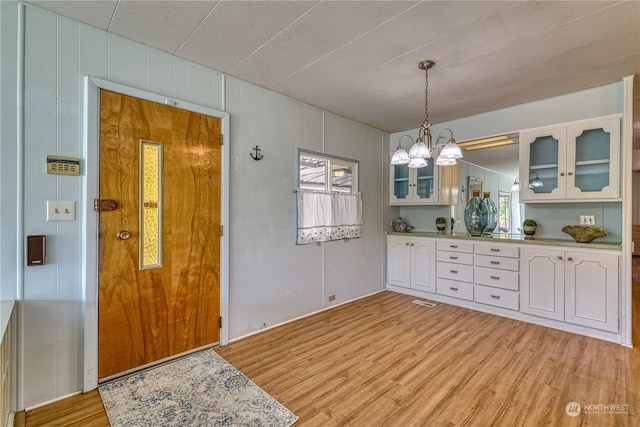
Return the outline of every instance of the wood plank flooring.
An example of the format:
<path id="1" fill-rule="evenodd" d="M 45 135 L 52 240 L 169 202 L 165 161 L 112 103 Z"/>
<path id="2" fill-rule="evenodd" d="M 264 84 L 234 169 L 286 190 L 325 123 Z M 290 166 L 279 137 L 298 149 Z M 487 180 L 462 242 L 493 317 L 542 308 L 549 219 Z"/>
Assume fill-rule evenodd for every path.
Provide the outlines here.
<path id="1" fill-rule="evenodd" d="M 295 426 L 359 426 L 635 426 L 640 425 L 640 350 L 444 304 L 429 309 L 412 303 L 413 297 L 387 291 L 248 337 L 216 351 L 301 418 Z M 62 425 L 108 426 L 97 391 L 27 412 L 25 426 Z M 589 414 L 587 405 L 628 405 L 626 413 L 614 414 L 592 406 Z M 565 406 L 572 401 L 581 403 L 583 412 L 576 418 L 566 415 Z"/>

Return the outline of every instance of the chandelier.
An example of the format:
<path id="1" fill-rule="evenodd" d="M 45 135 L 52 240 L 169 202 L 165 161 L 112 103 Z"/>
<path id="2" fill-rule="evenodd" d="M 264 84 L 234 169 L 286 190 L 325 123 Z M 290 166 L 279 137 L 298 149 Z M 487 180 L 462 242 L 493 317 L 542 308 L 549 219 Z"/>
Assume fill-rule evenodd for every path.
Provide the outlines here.
<path id="1" fill-rule="evenodd" d="M 427 166 L 430 158 L 436 157 L 435 164 L 441 166 L 447 166 L 457 164 L 457 159 L 462 158 L 462 153 L 460 148 L 457 144 L 450 129 L 443 129 L 436 140 L 436 144 L 432 146 L 432 138 L 430 130 L 431 125 L 428 114 L 428 70 L 434 66 L 435 62 L 431 60 L 425 60 L 418 63 L 418 68 L 425 71 L 425 117 L 423 122 L 418 131 L 418 137 L 415 143 L 409 135 L 405 135 L 401 137 L 395 152 L 392 156 L 391 161 L 391 165 L 401 165 L 408 164 L 408 168 L 419 168 Z M 412 144 L 408 153 L 402 145 L 402 141 L 405 137 L 410 139 Z M 449 133 L 450 137 L 446 137 L 441 134 L 446 131 Z"/>

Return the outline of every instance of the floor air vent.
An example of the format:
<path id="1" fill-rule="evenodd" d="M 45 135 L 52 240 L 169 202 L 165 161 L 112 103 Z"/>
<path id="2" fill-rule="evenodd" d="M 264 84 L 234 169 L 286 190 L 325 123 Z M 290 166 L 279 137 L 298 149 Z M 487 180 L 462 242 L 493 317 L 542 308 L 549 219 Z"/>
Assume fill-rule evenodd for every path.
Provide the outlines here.
<path id="1" fill-rule="evenodd" d="M 436 304 L 434 303 L 429 302 L 421 300 L 414 300 L 413 303 L 418 305 L 431 308 L 436 306 Z"/>

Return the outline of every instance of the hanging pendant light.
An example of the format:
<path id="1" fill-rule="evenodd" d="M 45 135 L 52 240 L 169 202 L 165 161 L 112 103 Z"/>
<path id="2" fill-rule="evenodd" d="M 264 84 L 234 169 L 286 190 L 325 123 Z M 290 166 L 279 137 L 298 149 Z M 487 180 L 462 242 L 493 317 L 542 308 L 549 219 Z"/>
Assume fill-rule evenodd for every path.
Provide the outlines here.
<path id="1" fill-rule="evenodd" d="M 447 166 L 457 164 L 457 159 L 462 158 L 462 153 L 460 148 L 457 144 L 450 129 L 443 129 L 438 137 L 436 141 L 436 145 L 432 147 L 432 136 L 430 131 L 431 123 L 429 122 L 428 107 L 428 70 L 434 66 L 435 62 L 431 60 L 425 60 L 418 63 L 418 68 L 425 71 L 425 117 L 422 124 L 419 129 L 418 137 L 411 147 L 408 153 L 404 150 L 404 146 L 400 143 L 405 136 L 401 137 L 398 146 L 391 159 L 391 165 L 407 164 L 411 168 L 419 168 L 428 166 L 428 159 L 435 156 L 436 152 L 441 151 L 437 157 L 435 164 L 441 166 Z M 442 132 L 446 130 L 452 136 L 448 139 L 441 136 Z M 443 140 L 442 145 L 438 144 L 441 139 Z"/>
<path id="2" fill-rule="evenodd" d="M 516 177 L 512 186 L 511 189 L 512 192 L 519 192 L 520 185 L 519 182 L 519 177 Z"/>
<path id="3" fill-rule="evenodd" d="M 408 135 L 403 135 L 399 141 L 398 146 L 392 156 L 391 161 L 391 165 L 400 165 L 407 164 L 411 161 L 409 155 L 402 145 L 402 139 L 406 137 L 410 139 L 412 145 L 413 143 L 412 138 Z"/>

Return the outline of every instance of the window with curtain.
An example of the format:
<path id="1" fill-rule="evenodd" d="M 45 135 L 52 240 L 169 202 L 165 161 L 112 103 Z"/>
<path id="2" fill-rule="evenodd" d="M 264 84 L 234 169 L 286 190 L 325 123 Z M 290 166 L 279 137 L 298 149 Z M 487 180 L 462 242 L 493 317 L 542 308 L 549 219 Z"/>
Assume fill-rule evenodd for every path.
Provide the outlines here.
<path id="1" fill-rule="evenodd" d="M 361 195 L 358 191 L 358 161 L 305 150 L 298 149 L 297 156 L 298 187 L 297 192 L 297 243 L 302 244 L 360 237 L 362 233 L 362 208 Z"/>

